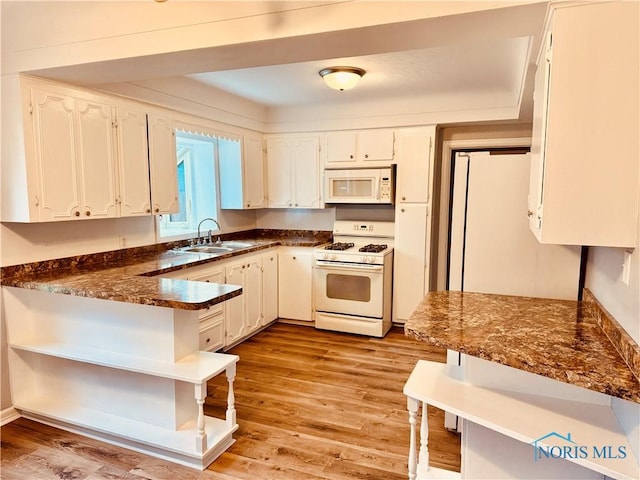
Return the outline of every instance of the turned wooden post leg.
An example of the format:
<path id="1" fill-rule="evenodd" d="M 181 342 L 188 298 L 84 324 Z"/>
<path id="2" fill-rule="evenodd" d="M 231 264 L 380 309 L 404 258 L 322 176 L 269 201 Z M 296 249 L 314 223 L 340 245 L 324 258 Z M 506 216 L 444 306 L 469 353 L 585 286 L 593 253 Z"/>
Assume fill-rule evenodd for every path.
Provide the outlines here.
<path id="1" fill-rule="evenodd" d="M 203 383 L 195 385 L 195 398 L 198 405 L 197 431 L 196 436 L 196 452 L 203 453 L 207 450 L 207 437 L 205 429 L 204 403 L 207 395 L 207 386 L 205 381 Z"/>
<path id="2" fill-rule="evenodd" d="M 417 475 L 417 460 L 416 437 L 417 414 L 419 401 L 410 397 L 407 397 L 407 408 L 409 413 L 410 433 L 410 445 L 408 463 L 408 478 L 411 480 L 415 480 Z"/>
<path id="3" fill-rule="evenodd" d="M 236 419 L 235 400 L 233 388 L 233 382 L 235 378 L 236 372 L 236 367 L 235 362 L 227 367 L 226 372 L 226 376 L 229 384 L 227 402 L 228 405 L 226 413 L 226 420 L 227 426 L 231 428 L 236 425 Z"/>
<path id="4" fill-rule="evenodd" d="M 420 446 L 418 466 L 418 470 L 419 478 L 426 478 L 426 473 L 429 469 L 428 434 L 429 436 L 428 427 L 427 404 L 422 401 L 422 415 L 420 429 Z"/>

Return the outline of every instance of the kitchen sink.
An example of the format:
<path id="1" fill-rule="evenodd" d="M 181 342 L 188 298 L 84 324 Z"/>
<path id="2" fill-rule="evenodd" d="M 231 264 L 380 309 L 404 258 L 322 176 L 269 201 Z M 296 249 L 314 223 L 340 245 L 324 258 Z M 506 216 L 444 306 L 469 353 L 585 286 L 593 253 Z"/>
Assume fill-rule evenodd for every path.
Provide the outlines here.
<path id="1" fill-rule="evenodd" d="M 220 243 L 224 247 L 228 247 L 232 249 L 237 249 L 248 248 L 256 245 L 254 243 L 239 241 L 224 241 Z"/>
<path id="2" fill-rule="evenodd" d="M 221 254 L 228 253 L 234 250 L 234 248 L 218 246 L 213 246 L 208 245 L 204 246 L 196 246 L 183 248 L 179 249 L 181 251 L 198 253 Z"/>
<path id="3" fill-rule="evenodd" d="M 189 246 L 178 248 L 175 251 L 197 253 L 215 254 L 219 255 L 254 246 L 256 245 L 250 242 L 236 241 L 222 241 L 222 242 L 211 244 Z"/>

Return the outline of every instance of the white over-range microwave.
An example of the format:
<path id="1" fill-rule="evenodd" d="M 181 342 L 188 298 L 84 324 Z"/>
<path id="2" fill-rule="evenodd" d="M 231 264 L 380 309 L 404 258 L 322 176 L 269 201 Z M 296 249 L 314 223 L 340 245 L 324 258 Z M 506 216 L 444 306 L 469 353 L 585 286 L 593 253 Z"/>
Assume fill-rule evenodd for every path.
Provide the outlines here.
<path id="1" fill-rule="evenodd" d="M 331 204 L 349 203 L 356 204 L 393 204 L 395 193 L 395 166 L 387 168 L 371 169 L 347 169 L 325 170 L 325 179 L 324 202 Z"/>

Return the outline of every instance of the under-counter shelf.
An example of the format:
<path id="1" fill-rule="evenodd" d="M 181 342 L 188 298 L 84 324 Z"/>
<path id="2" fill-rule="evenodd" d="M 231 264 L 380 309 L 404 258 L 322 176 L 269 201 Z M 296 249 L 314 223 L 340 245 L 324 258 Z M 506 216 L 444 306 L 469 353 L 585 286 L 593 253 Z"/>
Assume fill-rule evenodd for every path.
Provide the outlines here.
<path id="1" fill-rule="evenodd" d="M 13 349 L 70 360 L 117 369 L 196 384 L 200 384 L 214 377 L 224 371 L 232 359 L 240 359 L 234 355 L 197 351 L 175 362 L 158 361 L 120 353 L 94 349 L 82 346 L 62 343 L 41 343 L 39 344 L 10 344 L 9 346 Z"/>
<path id="2" fill-rule="evenodd" d="M 195 438 L 197 429 L 196 422 L 187 423 L 176 430 L 172 430 L 111 414 L 62 399 L 52 398 L 49 394 L 16 402 L 15 407 L 25 413 L 29 418 L 51 424 L 53 419 L 58 427 L 95 437 L 97 432 L 103 435 L 99 438 L 146 454 L 150 453 L 149 448 L 154 449 L 156 455 L 190 467 L 202 469 L 228 448 L 233 442 L 232 433 L 239 428 L 237 424 L 230 425 L 226 420 L 205 416 L 206 447 L 202 454 L 197 451 Z M 170 455 L 163 454 L 164 451 L 171 451 Z"/>
<path id="3" fill-rule="evenodd" d="M 623 479 L 637 478 L 640 470 L 626 436 L 610 406 L 551 398 L 528 394 L 495 390 L 475 386 L 462 382 L 462 367 L 421 360 L 416 365 L 403 390 L 409 399 L 410 415 L 415 420 L 419 402 L 431 405 L 524 443 L 532 445 L 532 460 L 534 445 L 551 448 L 557 444 L 552 441 L 570 433 L 574 447 L 585 446 L 585 454 L 577 450 L 576 458 L 562 457 L 569 461 L 612 478 Z M 414 473 L 417 464 L 418 472 L 426 472 L 426 466 L 417 462 L 417 452 L 413 450 Z M 421 446 L 420 458 L 428 458 L 426 443 Z M 601 452 L 605 451 L 612 458 L 599 458 L 594 448 Z M 426 431 L 426 415 L 422 416 L 421 431 Z M 560 438 L 561 446 L 568 444 Z M 415 429 L 412 442 L 415 447 Z M 621 450 L 625 452 L 626 456 L 620 455 Z M 412 462 L 410 457 L 410 472 Z"/>

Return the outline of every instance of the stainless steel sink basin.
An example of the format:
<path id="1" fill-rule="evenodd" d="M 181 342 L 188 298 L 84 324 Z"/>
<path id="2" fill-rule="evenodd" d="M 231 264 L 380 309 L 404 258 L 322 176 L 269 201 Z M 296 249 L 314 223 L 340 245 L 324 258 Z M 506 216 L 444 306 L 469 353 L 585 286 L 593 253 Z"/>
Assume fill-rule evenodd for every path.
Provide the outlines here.
<path id="1" fill-rule="evenodd" d="M 176 250 L 182 252 L 184 252 L 214 254 L 220 255 L 234 251 L 255 246 L 255 244 L 250 242 L 236 241 L 224 241 L 219 243 L 201 245 L 189 246 L 178 248 Z"/>
<path id="2" fill-rule="evenodd" d="M 215 246 L 211 246 L 200 246 L 188 247 L 180 249 L 181 251 L 199 253 L 218 254 L 222 254 L 229 253 L 235 249 L 229 247 Z"/>
<path id="3" fill-rule="evenodd" d="M 224 241 L 220 243 L 224 247 L 228 247 L 232 249 L 237 249 L 248 248 L 254 246 L 255 244 L 250 242 L 236 241 Z"/>

